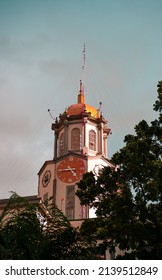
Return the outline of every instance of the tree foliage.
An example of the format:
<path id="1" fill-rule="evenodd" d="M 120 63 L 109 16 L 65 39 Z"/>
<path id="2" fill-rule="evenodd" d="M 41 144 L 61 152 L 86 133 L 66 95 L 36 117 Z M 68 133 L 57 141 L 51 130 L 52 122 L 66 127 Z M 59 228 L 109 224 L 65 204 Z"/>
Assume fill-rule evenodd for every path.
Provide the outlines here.
<path id="1" fill-rule="evenodd" d="M 93 251 L 94 246 L 92 242 L 87 241 L 86 236 L 82 235 L 70 225 L 70 223 L 60 210 L 56 206 L 55 204 L 50 204 L 47 206 L 43 204 L 31 205 L 23 198 L 14 193 L 11 197 L 8 204 L 1 214 L 0 219 L 0 259 L 27 259 L 31 260 L 38 259 L 91 259 L 96 257 Z"/>
<path id="2" fill-rule="evenodd" d="M 112 253 L 116 247 L 120 248 L 122 251 L 116 258 L 135 259 L 161 259 L 162 253 L 162 160 L 162 80 L 157 85 L 158 96 L 153 108 L 158 114 L 158 118 L 152 121 L 150 125 L 144 120 L 135 126 L 135 135 L 126 135 L 124 141 L 125 145 L 121 150 L 113 155 L 112 160 L 115 166 L 119 166 L 117 171 L 115 168 L 105 167 L 97 177 L 91 172 L 84 175 L 82 180 L 78 184 L 78 189 L 77 194 L 80 199 L 82 204 L 86 204 L 95 208 L 97 217 L 93 221 L 93 226 L 91 221 L 86 221 L 82 228 L 82 231 L 88 232 L 88 223 L 90 223 L 91 233 L 99 239 L 102 239 L 105 246 Z"/>

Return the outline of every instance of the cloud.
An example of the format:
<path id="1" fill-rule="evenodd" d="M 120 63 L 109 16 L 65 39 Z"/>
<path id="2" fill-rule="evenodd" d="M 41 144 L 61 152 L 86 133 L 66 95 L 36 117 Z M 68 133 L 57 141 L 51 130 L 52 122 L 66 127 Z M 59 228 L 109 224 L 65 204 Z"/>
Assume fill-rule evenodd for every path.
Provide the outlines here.
<path id="1" fill-rule="evenodd" d="M 48 59 L 50 60 L 42 61 L 40 64 L 40 70 L 42 75 L 46 75 L 50 77 L 52 76 L 53 77 L 58 76 L 59 78 L 61 73 L 63 75 L 64 71 L 66 73 L 68 69 L 68 64 L 60 60 L 56 59 Z"/>

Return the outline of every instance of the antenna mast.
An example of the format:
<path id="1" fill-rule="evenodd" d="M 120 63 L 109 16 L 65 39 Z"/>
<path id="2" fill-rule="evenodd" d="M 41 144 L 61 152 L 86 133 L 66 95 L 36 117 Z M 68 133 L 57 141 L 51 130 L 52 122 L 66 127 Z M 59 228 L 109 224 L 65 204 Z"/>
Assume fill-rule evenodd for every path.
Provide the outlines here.
<path id="1" fill-rule="evenodd" d="M 84 44 L 82 54 L 82 77 L 83 91 L 84 89 L 84 75 L 85 61 L 86 55 L 85 50 L 86 52 L 85 43 Z"/>

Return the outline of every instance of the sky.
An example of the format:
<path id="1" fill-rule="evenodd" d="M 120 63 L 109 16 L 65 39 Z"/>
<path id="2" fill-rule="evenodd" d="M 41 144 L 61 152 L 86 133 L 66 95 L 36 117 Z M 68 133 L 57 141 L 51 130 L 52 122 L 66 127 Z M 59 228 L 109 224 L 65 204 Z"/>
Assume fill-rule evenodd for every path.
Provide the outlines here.
<path id="1" fill-rule="evenodd" d="M 38 179 L 37 174 L 44 162 L 53 158 L 54 135 L 51 126 L 53 121 L 48 112 L 49 108 L 54 119 L 64 112 L 66 107 L 77 102 L 77 97 L 79 90 L 79 82 L 82 77 L 82 53 L 84 43 L 86 47 L 86 54 L 84 76 L 85 102 L 97 108 L 102 101 L 102 111 L 112 132 L 108 140 L 108 158 L 124 146 L 123 140 L 125 135 L 134 133 L 134 126 L 144 119 L 149 123 L 156 117 L 152 107 L 157 97 L 157 84 L 162 78 L 162 38 L 161 34 L 162 26 L 162 0 L 156 0 L 27 0 L 0 0 L 0 199 L 10 197 L 11 191 L 15 191 L 22 196 L 37 194 Z"/>

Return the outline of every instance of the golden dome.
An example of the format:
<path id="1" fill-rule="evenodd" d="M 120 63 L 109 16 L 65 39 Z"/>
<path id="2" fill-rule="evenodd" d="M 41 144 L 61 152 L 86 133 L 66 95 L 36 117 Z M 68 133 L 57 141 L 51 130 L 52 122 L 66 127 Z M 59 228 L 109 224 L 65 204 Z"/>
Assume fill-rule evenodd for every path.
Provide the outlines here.
<path id="1" fill-rule="evenodd" d="M 85 103 L 86 109 L 86 111 L 91 113 L 91 116 L 97 118 L 99 118 L 99 111 L 97 109 L 90 105 L 86 104 Z"/>
<path id="2" fill-rule="evenodd" d="M 91 116 L 97 118 L 99 118 L 99 113 L 97 109 L 90 105 L 82 103 L 76 103 L 78 104 L 74 104 L 69 107 L 68 106 L 67 112 L 68 116 L 72 116 L 80 115 L 82 114 L 83 116 L 85 112 L 87 113 L 91 113 Z"/>
<path id="3" fill-rule="evenodd" d="M 67 108 L 67 112 L 68 116 L 84 115 L 84 113 L 90 113 L 92 117 L 97 118 L 101 117 L 99 115 L 99 111 L 97 109 L 90 105 L 86 104 L 85 103 L 85 99 L 83 87 L 81 80 L 80 82 L 80 90 L 78 96 L 78 103 L 76 104 L 74 104 Z"/>

